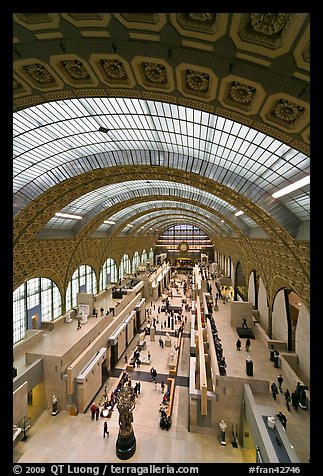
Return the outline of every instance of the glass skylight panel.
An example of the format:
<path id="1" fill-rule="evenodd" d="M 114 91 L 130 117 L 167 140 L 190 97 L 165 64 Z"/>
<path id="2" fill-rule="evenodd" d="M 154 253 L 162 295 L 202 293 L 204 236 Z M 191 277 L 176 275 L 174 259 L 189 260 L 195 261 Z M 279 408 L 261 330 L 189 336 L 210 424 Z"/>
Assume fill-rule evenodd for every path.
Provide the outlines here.
<path id="1" fill-rule="evenodd" d="M 54 167 L 59 167 L 63 170 L 53 176 L 61 176 L 66 163 L 77 158 L 84 160 L 84 167 L 81 162 L 69 168 L 69 173 L 76 174 L 89 169 L 89 160 L 82 157 L 110 151 L 117 151 L 121 147 L 127 150 L 137 149 L 158 150 L 172 153 L 188 155 L 186 160 L 182 158 L 179 163 L 173 162 L 175 167 L 190 170 L 198 157 L 227 169 L 244 174 L 241 165 L 254 171 L 253 183 L 263 184 L 263 169 L 250 162 L 249 157 L 269 168 L 271 161 L 280 174 L 298 174 L 292 170 L 295 165 L 302 171 L 309 166 L 309 158 L 277 140 L 227 119 L 193 109 L 166 103 L 125 98 L 84 98 L 47 103 L 14 113 L 13 121 L 14 127 L 14 175 L 21 174 L 14 182 L 14 191 L 34 180 L 46 187 L 52 182 L 40 177 Z M 198 162 L 195 167 L 196 173 L 212 173 L 212 177 L 225 185 L 229 183 L 239 183 L 237 177 L 232 177 L 221 169 L 216 176 L 216 167 L 209 167 L 207 163 Z M 95 168 L 103 164 L 115 163 L 114 158 L 106 156 L 95 160 Z M 130 155 L 131 163 L 148 163 L 146 155 Z M 112 129 L 107 135 L 97 131 L 100 125 Z M 275 161 L 274 154 L 283 159 L 284 166 Z M 118 164 L 125 163 L 125 155 L 121 152 Z M 266 189 L 272 184 L 270 172 Z M 242 158 L 240 154 L 245 154 L 246 158 Z M 22 163 L 26 163 L 25 172 Z M 35 163 L 35 167 L 30 167 L 31 163 Z M 247 138 L 243 143 L 240 138 Z M 17 156 L 22 156 L 19 163 Z M 254 144 L 247 143 L 252 140 Z"/>
<path id="2" fill-rule="evenodd" d="M 45 227 L 47 229 L 51 229 L 49 228 L 56 229 L 69 229 L 73 228 L 76 222 L 76 220 L 64 218 L 52 217 L 47 223 Z"/>
<path id="3" fill-rule="evenodd" d="M 302 154 L 298 153 L 294 150 L 294 155 L 288 159 L 288 162 L 294 166 L 297 167 L 301 167 L 304 171 L 304 167 L 308 166 L 309 168 L 310 164 L 310 159 Z"/>
<path id="4" fill-rule="evenodd" d="M 257 134 L 257 131 L 253 129 L 249 128 L 248 132 L 245 138 L 245 139 L 251 143 L 252 143 Z"/>
<path id="5" fill-rule="evenodd" d="M 310 197 L 308 196 L 303 196 L 293 197 L 293 200 L 289 199 L 287 195 L 284 200 L 284 205 L 296 215 L 300 220 L 305 221 L 309 220 L 310 216 L 309 212 L 310 210 Z"/>
<path id="6" fill-rule="evenodd" d="M 217 126 L 215 126 L 217 130 L 222 131 L 224 129 L 226 121 L 227 120 L 221 117 L 222 116 L 217 116 L 216 125 Z M 231 127 L 231 125 L 232 124 L 228 123 L 228 127 Z"/>

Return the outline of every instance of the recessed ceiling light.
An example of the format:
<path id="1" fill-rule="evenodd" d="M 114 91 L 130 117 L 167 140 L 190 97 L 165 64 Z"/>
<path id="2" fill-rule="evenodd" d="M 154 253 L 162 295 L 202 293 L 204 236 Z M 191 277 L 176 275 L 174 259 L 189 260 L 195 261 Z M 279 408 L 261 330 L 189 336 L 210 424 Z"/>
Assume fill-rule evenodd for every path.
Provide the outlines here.
<path id="1" fill-rule="evenodd" d="M 273 199 L 274 198 L 277 198 L 292 192 L 310 183 L 310 176 L 307 176 L 297 181 L 292 184 L 291 184 L 272 194 Z"/>
<path id="2" fill-rule="evenodd" d="M 109 131 L 110 130 L 104 127 L 100 126 L 98 130 L 99 132 L 108 133 Z"/>
<path id="3" fill-rule="evenodd" d="M 81 220 L 82 218 L 82 216 L 70 214 L 57 212 L 56 214 L 55 212 L 55 216 L 59 217 L 60 218 L 67 218 Z"/>

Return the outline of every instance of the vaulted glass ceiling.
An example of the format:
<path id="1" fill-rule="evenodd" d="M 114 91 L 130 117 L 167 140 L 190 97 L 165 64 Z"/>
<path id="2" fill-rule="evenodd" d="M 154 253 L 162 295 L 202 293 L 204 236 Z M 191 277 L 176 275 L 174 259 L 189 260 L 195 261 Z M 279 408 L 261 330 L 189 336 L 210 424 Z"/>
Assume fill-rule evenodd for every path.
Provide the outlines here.
<path id="1" fill-rule="evenodd" d="M 75 220 L 65 219 L 54 217 L 48 222 L 45 228 L 66 229 L 73 229 L 76 231 L 99 213 L 120 202 L 134 198 L 141 197 L 143 201 L 153 195 L 169 197 L 175 196 L 200 203 L 211 208 L 216 212 L 220 213 L 227 216 L 229 220 L 235 220 L 243 230 L 248 231 L 248 227 L 255 227 L 256 225 L 253 221 L 245 215 L 236 218 L 234 214 L 237 210 L 235 207 L 214 195 L 185 184 L 156 180 L 146 181 L 134 180 L 131 181 L 108 185 L 86 194 L 71 203 L 62 209 L 62 213 L 66 213 L 70 214 L 83 216 L 82 221 L 75 222 Z M 131 219 L 131 207 L 128 214 L 127 220 Z M 104 219 L 111 219 L 109 216 Z"/>
<path id="2" fill-rule="evenodd" d="M 143 205 L 139 204 L 124 209 L 110 217 L 109 220 L 116 223 L 104 223 L 98 227 L 98 232 L 112 232 L 115 228 L 121 224 L 127 223 L 126 227 L 123 228 L 123 232 L 139 235 L 160 232 L 166 227 L 165 223 L 170 220 L 175 221 L 188 220 L 198 223 L 200 227 L 208 230 L 210 236 L 214 234 L 220 235 L 223 233 L 230 234 L 231 230 L 225 222 L 212 213 L 206 210 L 191 204 L 173 201 L 164 201 L 163 199 L 162 203 L 157 201 L 151 202 L 147 202 Z M 130 220 L 132 228 L 127 225 Z M 138 218 L 133 218 L 138 215 Z M 133 219 L 129 220 L 130 216 Z"/>
<path id="3" fill-rule="evenodd" d="M 289 232 L 294 232 L 301 221 L 309 220 L 309 185 L 289 195 L 273 200 L 272 193 L 308 175 L 310 166 L 309 157 L 283 143 L 249 127 L 215 115 L 190 108 L 167 103 L 125 98 L 82 98 L 46 103 L 13 113 L 13 163 L 14 215 L 32 200 L 55 185 L 83 173 L 112 166 L 140 165 L 162 166 L 194 173 L 228 187 L 264 209 Z M 136 197 L 155 194 L 185 197 L 205 203 L 231 219 L 236 209 L 228 203 L 209 193 L 178 183 L 153 180 L 147 188 L 144 181 L 137 180 L 102 187 L 81 197 L 62 210 L 69 213 L 76 213 L 85 217 L 80 223 L 53 218 L 47 223 L 47 228 L 66 228 L 81 227 L 97 214 L 118 201 Z M 242 230 L 256 225 L 246 214 L 239 217 L 238 223 Z"/>

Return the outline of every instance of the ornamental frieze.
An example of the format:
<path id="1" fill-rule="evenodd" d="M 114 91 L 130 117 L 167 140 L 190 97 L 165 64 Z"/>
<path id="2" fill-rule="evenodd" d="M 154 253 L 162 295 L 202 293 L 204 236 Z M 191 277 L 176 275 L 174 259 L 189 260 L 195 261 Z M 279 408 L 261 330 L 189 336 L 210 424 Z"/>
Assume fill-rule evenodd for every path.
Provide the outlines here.
<path id="1" fill-rule="evenodd" d="M 291 131 L 299 131 L 305 127 L 309 119 L 309 111 L 306 111 L 305 104 L 303 105 L 301 100 L 299 104 L 289 99 L 279 97 L 279 95 L 274 95 L 277 97 L 268 98 L 267 104 L 263 106 L 263 111 L 261 114 L 264 121 L 268 121 L 276 124 L 276 126 Z M 287 143 L 291 143 L 290 139 L 284 141 Z"/>
<path id="2" fill-rule="evenodd" d="M 275 107 L 273 111 L 277 118 L 290 123 L 294 122 L 302 116 L 305 110 L 305 107 L 290 102 L 284 99 L 281 99 Z"/>
<path id="3" fill-rule="evenodd" d="M 28 64 L 23 66 L 24 71 L 35 81 L 40 85 L 43 84 L 51 84 L 55 83 L 55 79 L 47 69 L 45 66 L 39 63 L 35 63 L 33 64 Z"/>
<path id="4" fill-rule="evenodd" d="M 214 13 L 207 13 L 198 12 L 194 13 L 188 13 L 188 16 L 192 19 L 196 21 L 206 22 L 207 21 L 212 21 L 216 19 L 216 14 Z"/>
<path id="5" fill-rule="evenodd" d="M 288 13 L 250 13 L 250 28 L 256 32 L 265 35 L 270 36 L 275 35 L 282 34 L 284 29 L 286 28 L 290 17 Z"/>
<path id="6" fill-rule="evenodd" d="M 23 88 L 23 87 L 21 83 L 15 78 L 13 78 L 13 88 L 14 92 L 17 92 L 15 91 Z"/>
<path id="7" fill-rule="evenodd" d="M 64 60 L 60 62 L 60 64 L 65 72 L 72 78 L 70 79 L 79 80 L 90 79 L 90 76 L 88 72 L 82 62 L 78 60 Z"/>
<path id="8" fill-rule="evenodd" d="M 204 33 L 212 34 L 216 33 L 219 29 L 217 23 L 217 17 L 216 13 L 206 13 L 198 12 L 196 13 L 180 13 L 176 14 L 176 19 L 181 28 L 191 30 L 197 30 Z"/>
<path id="9" fill-rule="evenodd" d="M 223 102 L 228 105 L 238 108 L 245 112 L 253 111 L 252 110 L 254 107 L 254 101 L 256 97 L 257 93 L 257 89 L 254 87 L 234 80 L 230 82 L 226 83 L 223 96 Z"/>
<path id="10" fill-rule="evenodd" d="M 210 79 L 209 74 L 191 70 L 186 70 L 186 84 L 188 88 L 193 90 L 195 92 L 204 92 L 208 91 L 209 87 Z"/>
<path id="11" fill-rule="evenodd" d="M 310 41 L 306 46 L 302 52 L 302 56 L 305 62 L 310 63 Z"/>
<path id="12" fill-rule="evenodd" d="M 100 64 L 105 73 L 109 80 L 118 80 L 118 82 L 123 81 L 128 81 L 128 77 L 125 69 L 121 61 L 114 59 L 108 60 L 110 59 L 100 59 Z"/>
<path id="13" fill-rule="evenodd" d="M 285 34 L 291 20 L 291 13 L 243 13 L 241 19 L 239 30 L 239 34 L 242 40 L 248 42 L 257 43 L 263 46 L 273 49 L 279 48 L 284 44 Z"/>
<path id="14" fill-rule="evenodd" d="M 256 94 L 256 88 L 240 83 L 236 81 L 233 81 L 231 85 L 230 94 L 231 98 L 235 101 L 241 103 L 250 105 L 250 104 L 253 100 Z"/>
<path id="15" fill-rule="evenodd" d="M 142 63 L 143 70 L 146 78 L 149 82 L 162 84 L 166 84 L 167 82 L 167 77 L 166 68 L 162 64 L 144 62 L 146 63 Z"/>

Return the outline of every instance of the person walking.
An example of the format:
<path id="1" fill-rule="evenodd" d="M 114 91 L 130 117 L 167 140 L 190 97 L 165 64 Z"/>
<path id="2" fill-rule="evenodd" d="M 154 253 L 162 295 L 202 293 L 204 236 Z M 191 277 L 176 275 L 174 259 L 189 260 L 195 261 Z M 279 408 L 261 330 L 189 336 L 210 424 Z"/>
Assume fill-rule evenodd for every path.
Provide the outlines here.
<path id="1" fill-rule="evenodd" d="M 93 403 L 90 408 L 91 415 L 91 419 L 93 420 L 95 419 L 96 405 L 97 404 Z"/>
<path id="2" fill-rule="evenodd" d="M 78 323 L 77 330 L 81 329 L 81 320 L 82 319 L 78 318 Z"/>
<path id="3" fill-rule="evenodd" d="M 290 411 L 290 406 L 291 398 L 290 393 L 288 389 L 287 388 L 284 394 L 287 408 L 288 411 Z"/>
<path id="4" fill-rule="evenodd" d="M 248 353 L 250 348 L 251 342 L 249 338 L 248 338 L 247 337 L 245 344 L 245 349 Z"/>
<path id="5" fill-rule="evenodd" d="M 276 400 L 276 397 L 278 393 L 278 388 L 275 382 L 273 382 L 271 386 L 272 395 L 274 400 Z"/>
<path id="6" fill-rule="evenodd" d="M 279 388 L 279 390 L 282 394 L 283 393 L 282 388 L 282 384 L 284 380 L 281 374 L 279 374 L 277 379 Z"/>
<path id="7" fill-rule="evenodd" d="M 239 352 L 241 348 L 241 346 L 242 344 L 240 339 L 238 337 L 238 340 L 236 342 L 236 347 Z"/>
<path id="8" fill-rule="evenodd" d="M 109 436 L 108 426 L 107 421 L 104 422 L 103 431 L 103 438 L 105 438 L 105 436 Z"/>
<path id="9" fill-rule="evenodd" d="M 276 416 L 278 417 L 282 424 L 285 430 L 286 430 L 287 420 L 286 416 L 280 411 Z"/>
<path id="10" fill-rule="evenodd" d="M 163 381 L 161 383 L 161 392 L 164 393 L 165 385 Z"/>

